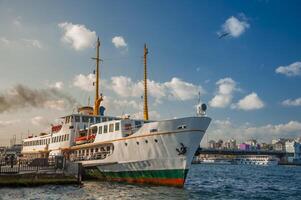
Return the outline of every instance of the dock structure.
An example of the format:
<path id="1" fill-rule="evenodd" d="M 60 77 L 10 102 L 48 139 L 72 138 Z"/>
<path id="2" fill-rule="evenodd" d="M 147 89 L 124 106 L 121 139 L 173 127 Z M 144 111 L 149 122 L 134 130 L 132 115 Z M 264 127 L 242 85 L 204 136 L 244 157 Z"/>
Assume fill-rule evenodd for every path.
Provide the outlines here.
<path id="1" fill-rule="evenodd" d="M 61 185 L 62 184 L 81 184 L 81 165 L 77 163 L 73 163 L 67 160 L 63 157 L 56 157 L 52 158 L 26 159 L 12 160 L 14 159 L 0 159 L 0 187 L 7 187 L 30 186 L 35 186 L 49 184 Z"/>

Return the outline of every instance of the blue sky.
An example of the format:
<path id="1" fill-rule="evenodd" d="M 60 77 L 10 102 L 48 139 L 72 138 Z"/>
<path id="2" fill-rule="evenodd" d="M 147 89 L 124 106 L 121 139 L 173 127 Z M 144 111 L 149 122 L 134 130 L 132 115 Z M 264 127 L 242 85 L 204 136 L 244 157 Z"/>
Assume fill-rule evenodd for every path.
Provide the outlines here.
<path id="1" fill-rule="evenodd" d="M 202 91 L 201 101 L 209 104 L 208 115 L 214 119 L 208 131 L 208 138 L 237 138 L 241 140 L 256 138 L 268 141 L 273 138 L 299 136 L 301 132 L 301 93 L 299 88 L 301 84 L 300 68 L 301 38 L 301 5 L 300 1 L 164 1 L 90 1 L 0 1 L 0 68 L 1 72 L 0 93 L 5 96 L 19 83 L 33 90 L 52 88 L 59 81 L 60 92 L 72 96 L 79 104 L 85 104 L 89 95 L 93 98 L 94 93 L 79 87 L 89 80 L 87 75 L 93 71 L 94 63 L 90 58 L 96 53 L 93 47 L 81 44 L 80 49 L 74 48 L 73 43 L 64 40 L 64 36 L 78 39 L 85 42 L 97 35 L 101 40 L 101 56 L 104 60 L 101 66 L 101 76 L 104 81 L 102 90 L 107 99 L 107 113 L 113 115 L 128 113 L 132 114 L 141 112 L 141 92 L 139 82 L 142 77 L 142 62 L 143 44 L 147 42 L 149 49 L 149 79 L 153 81 L 153 91 L 150 97 L 150 109 L 153 113 L 153 118 L 160 119 L 193 115 L 198 90 Z M 25 103 L 23 108 L 14 108 L 0 113 L 2 144 L 6 143 L 11 134 L 26 135 L 28 129 L 35 134 L 45 129 L 53 119 L 70 112 L 74 108 L 57 109 L 49 106 L 29 106 Z M 83 27 L 90 33 L 91 37 L 80 35 L 75 36 L 68 32 L 68 27 Z M 124 43 L 119 46 L 111 42 L 114 37 L 122 38 Z M 218 34 L 226 32 L 230 34 L 220 39 Z M 121 87 L 124 83 L 128 83 L 127 88 Z M 82 80 L 75 79 L 81 74 Z M 275 71 L 282 65 L 282 70 Z"/>

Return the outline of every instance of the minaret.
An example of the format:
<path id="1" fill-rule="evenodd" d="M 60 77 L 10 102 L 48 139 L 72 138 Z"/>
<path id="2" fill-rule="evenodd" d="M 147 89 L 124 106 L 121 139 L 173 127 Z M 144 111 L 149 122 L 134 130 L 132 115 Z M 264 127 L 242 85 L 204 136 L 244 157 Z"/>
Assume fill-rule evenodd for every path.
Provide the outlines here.
<path id="1" fill-rule="evenodd" d="M 101 61 L 100 57 L 99 56 L 99 52 L 100 42 L 98 37 L 97 42 L 97 47 L 96 45 L 97 49 L 96 58 L 91 58 L 96 60 L 96 78 L 95 95 L 94 109 L 93 114 L 95 115 L 99 115 L 99 108 L 100 104 L 103 99 L 102 98 L 102 94 L 99 98 L 99 61 Z"/>
<path id="2" fill-rule="evenodd" d="M 147 58 L 148 50 L 146 44 L 144 46 L 144 120 L 148 120 L 149 119 L 148 114 L 148 105 L 147 88 Z"/>

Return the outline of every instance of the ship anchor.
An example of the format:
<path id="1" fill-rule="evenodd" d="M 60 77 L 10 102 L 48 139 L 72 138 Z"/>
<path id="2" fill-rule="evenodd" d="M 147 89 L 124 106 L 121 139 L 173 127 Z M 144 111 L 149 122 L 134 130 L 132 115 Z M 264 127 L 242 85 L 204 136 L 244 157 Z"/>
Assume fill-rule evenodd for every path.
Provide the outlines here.
<path id="1" fill-rule="evenodd" d="M 178 155 L 184 155 L 187 151 L 187 147 L 182 143 L 180 143 L 181 147 L 180 148 L 176 148 L 176 150 L 178 153 Z"/>

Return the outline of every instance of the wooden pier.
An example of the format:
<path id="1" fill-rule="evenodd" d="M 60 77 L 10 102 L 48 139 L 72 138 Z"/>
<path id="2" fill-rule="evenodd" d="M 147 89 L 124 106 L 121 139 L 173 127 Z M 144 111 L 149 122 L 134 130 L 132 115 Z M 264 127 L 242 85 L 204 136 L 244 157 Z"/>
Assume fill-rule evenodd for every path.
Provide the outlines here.
<path id="1" fill-rule="evenodd" d="M 27 160 L 23 159 L 13 160 L 9 160 L 0 159 L 0 187 L 6 187 L 29 186 L 35 186 L 49 184 L 61 185 L 62 184 L 81 184 L 81 165 L 76 163 L 69 162 L 62 157 L 57 157 L 53 158 L 42 158 Z"/>

